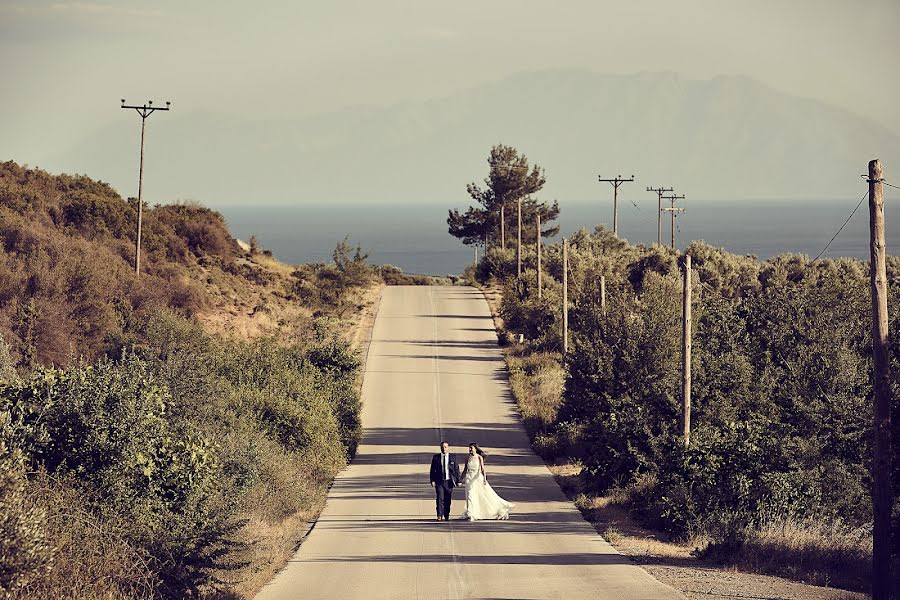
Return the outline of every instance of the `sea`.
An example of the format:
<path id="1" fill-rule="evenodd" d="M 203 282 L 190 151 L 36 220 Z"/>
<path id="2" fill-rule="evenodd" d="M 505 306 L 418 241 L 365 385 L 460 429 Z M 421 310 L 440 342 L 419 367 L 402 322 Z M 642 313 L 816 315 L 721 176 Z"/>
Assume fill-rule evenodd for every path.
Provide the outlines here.
<path id="1" fill-rule="evenodd" d="M 469 204 L 380 204 L 356 202 L 339 204 L 251 205 L 219 207 L 234 235 L 245 241 L 254 234 L 261 245 L 283 261 L 292 264 L 330 260 L 336 244 L 346 238 L 354 245 L 360 244 L 372 263 L 395 265 L 407 273 L 442 275 L 459 273 L 473 260 L 473 251 L 448 234 L 446 222 L 449 208 L 465 209 Z M 679 205 L 687 209 L 676 218 L 676 247 L 683 248 L 693 240 L 701 240 L 739 255 L 752 255 L 764 259 L 787 253 L 802 254 L 814 258 L 827 248 L 822 257 L 851 257 L 868 259 L 869 219 L 867 199 L 854 211 L 860 198 L 839 200 L 802 200 L 688 201 Z M 651 244 L 657 241 L 657 201 L 636 204 L 626 200 L 619 203 L 619 235 L 634 244 Z M 608 201 L 560 203 L 560 235 L 569 235 L 583 228 L 591 230 L 599 223 L 611 228 L 613 203 Z M 900 199 L 888 196 L 886 202 L 886 238 L 889 255 L 900 254 L 900 212 L 892 209 Z M 671 218 L 665 212 L 662 223 L 662 242 L 671 244 Z"/>

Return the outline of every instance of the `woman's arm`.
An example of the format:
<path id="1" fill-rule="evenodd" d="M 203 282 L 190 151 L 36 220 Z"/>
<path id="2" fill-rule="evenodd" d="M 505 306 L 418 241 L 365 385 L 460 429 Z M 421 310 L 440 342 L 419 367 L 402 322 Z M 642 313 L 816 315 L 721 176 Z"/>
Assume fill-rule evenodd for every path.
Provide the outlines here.
<path id="1" fill-rule="evenodd" d="M 479 459 L 479 462 L 481 474 L 486 480 L 486 476 L 484 466 L 484 458 L 480 455 L 478 455 Z"/>

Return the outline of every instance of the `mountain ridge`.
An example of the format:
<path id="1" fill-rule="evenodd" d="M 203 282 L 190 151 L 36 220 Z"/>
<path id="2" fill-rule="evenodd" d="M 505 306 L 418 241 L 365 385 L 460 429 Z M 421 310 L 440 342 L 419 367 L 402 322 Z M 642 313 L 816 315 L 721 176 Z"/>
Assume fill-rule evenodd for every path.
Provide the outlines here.
<path id="1" fill-rule="evenodd" d="M 148 122 L 146 188 L 151 203 L 189 197 L 211 204 L 373 201 L 465 203 L 465 183 L 484 177 L 484 160 L 491 145 L 500 142 L 513 145 L 547 170 L 546 197 L 571 200 L 605 197 L 608 191 L 596 184 L 597 175 L 635 174 L 639 185 L 623 192 L 637 198 L 646 185 L 668 185 L 691 197 L 715 199 L 843 197 L 859 187 L 858 175 L 870 158 L 900 159 L 900 136 L 870 120 L 816 100 L 787 95 L 743 76 L 722 75 L 706 80 L 689 79 L 670 72 L 607 75 L 579 69 L 548 69 L 518 73 L 496 82 L 478 85 L 424 102 L 407 102 L 385 107 L 350 107 L 301 119 L 245 118 L 203 112 L 173 113 Z M 137 142 L 135 129 L 117 121 L 50 161 L 50 169 L 102 173 L 121 189 L 136 188 Z"/>

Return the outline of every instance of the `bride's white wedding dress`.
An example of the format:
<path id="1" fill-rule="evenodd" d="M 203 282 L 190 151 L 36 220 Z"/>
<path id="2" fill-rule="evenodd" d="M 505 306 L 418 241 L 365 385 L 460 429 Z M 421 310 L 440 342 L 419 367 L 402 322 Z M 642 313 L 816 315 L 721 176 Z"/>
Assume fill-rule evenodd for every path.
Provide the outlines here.
<path id="1" fill-rule="evenodd" d="M 509 510 L 516 506 L 500 497 L 487 482 L 481 471 L 478 456 L 469 456 L 466 469 L 464 482 L 465 486 L 466 509 L 461 518 L 471 520 L 508 519 Z"/>

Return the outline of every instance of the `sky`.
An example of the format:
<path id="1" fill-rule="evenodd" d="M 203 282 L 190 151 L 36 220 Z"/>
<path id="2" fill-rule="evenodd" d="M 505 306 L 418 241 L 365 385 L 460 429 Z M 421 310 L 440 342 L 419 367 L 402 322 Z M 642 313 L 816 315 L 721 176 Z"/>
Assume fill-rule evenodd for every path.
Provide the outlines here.
<path id="1" fill-rule="evenodd" d="M 788 94 L 820 100 L 862 115 L 895 132 L 900 132 L 900 69 L 900 2 L 893 0 L 635 0 L 616 2 L 597 0 L 457 0 L 453 2 L 382 0 L 310 2 L 297 1 L 157 0 L 151 3 L 130 1 L 0 0 L 0 51 L 3 73 L 0 102 L 0 158 L 33 164 L 73 146 L 98 128 L 121 119 L 120 97 L 134 103 L 172 101 L 172 111 L 211 111 L 263 118 L 313 115 L 359 105 L 383 106 L 432 98 L 528 70 L 576 67 L 611 74 L 668 71 L 704 80 L 721 74 L 747 76 Z"/>

